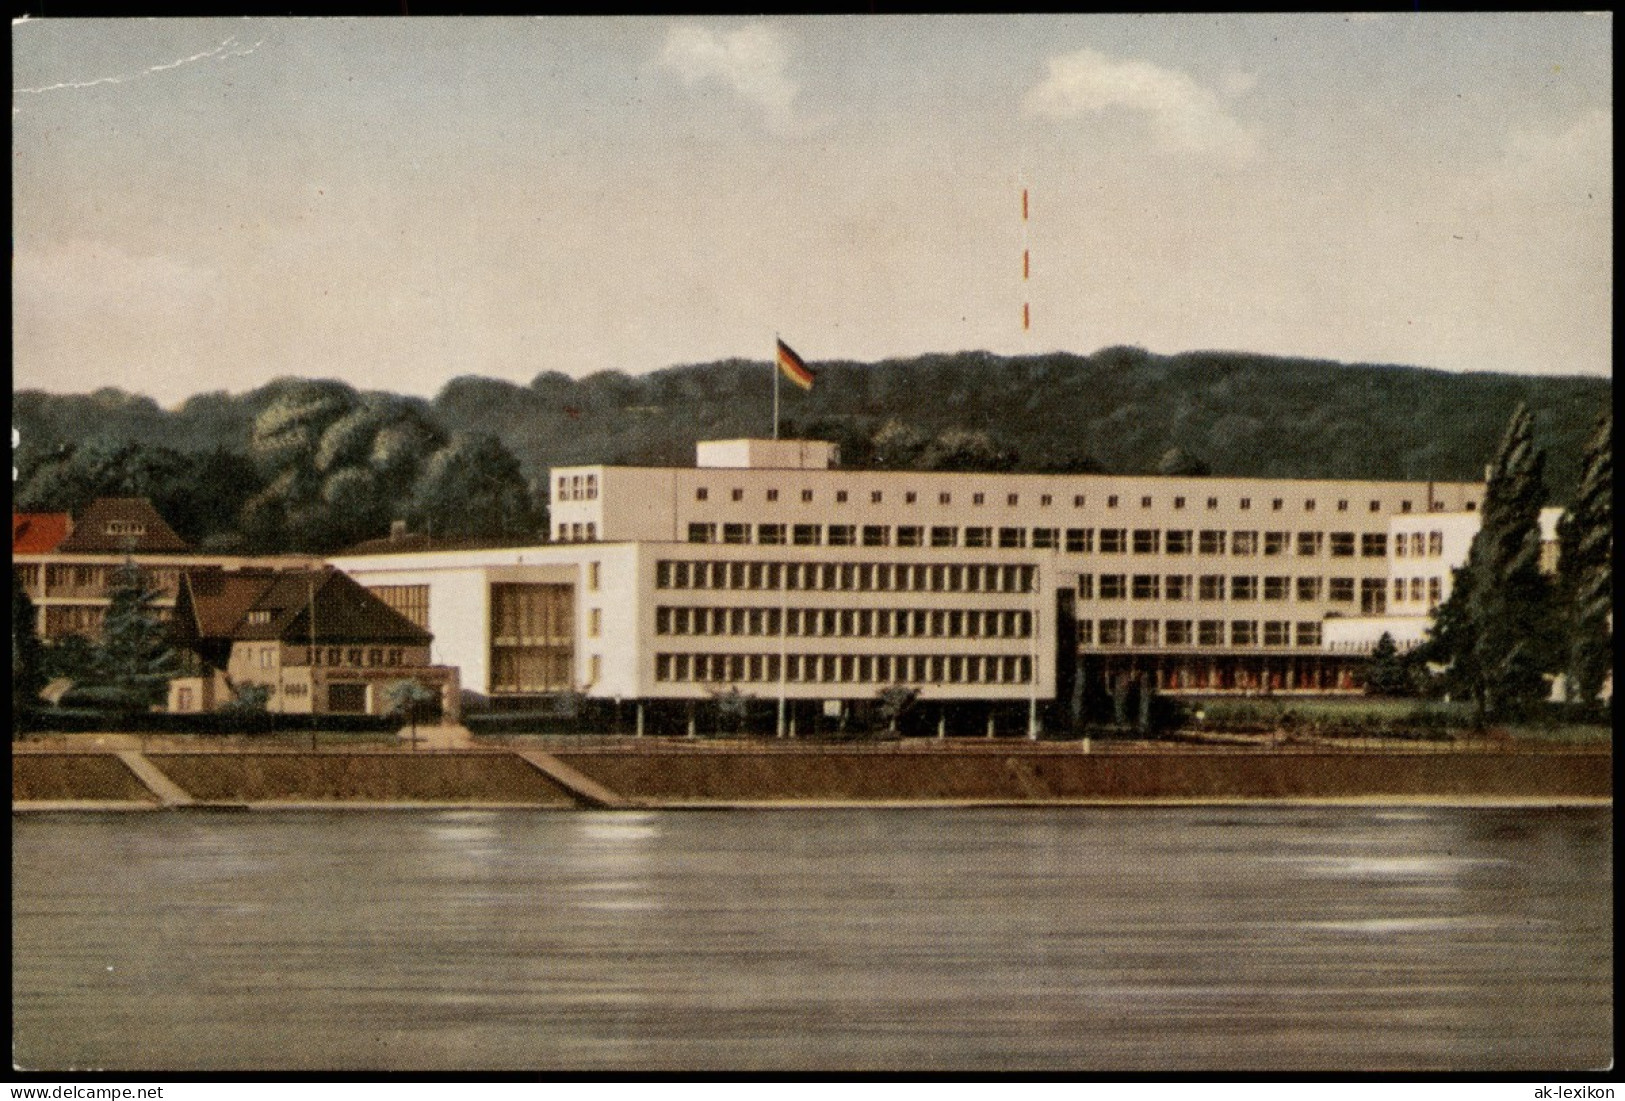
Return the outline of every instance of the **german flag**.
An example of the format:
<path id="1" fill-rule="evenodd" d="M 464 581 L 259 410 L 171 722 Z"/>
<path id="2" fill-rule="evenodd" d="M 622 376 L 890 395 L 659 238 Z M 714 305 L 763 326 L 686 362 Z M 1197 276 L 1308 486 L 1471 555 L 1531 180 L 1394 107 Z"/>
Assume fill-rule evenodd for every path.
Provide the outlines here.
<path id="1" fill-rule="evenodd" d="M 809 368 L 798 354 L 781 340 L 777 340 L 777 365 L 788 379 L 804 389 L 811 389 L 816 377 L 815 372 Z"/>

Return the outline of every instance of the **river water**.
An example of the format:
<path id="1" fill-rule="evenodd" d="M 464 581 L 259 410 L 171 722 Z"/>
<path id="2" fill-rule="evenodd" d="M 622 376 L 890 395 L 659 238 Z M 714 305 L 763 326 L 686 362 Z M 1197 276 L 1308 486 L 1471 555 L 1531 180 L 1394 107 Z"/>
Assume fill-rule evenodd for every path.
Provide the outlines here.
<path id="1" fill-rule="evenodd" d="M 317 812 L 13 816 L 13 1061 L 21 1068 L 181 1069 L 1227 1071 L 1584 1069 L 1612 1062 L 1612 908 L 1610 808 L 1130 808 L 625 812 Z"/>

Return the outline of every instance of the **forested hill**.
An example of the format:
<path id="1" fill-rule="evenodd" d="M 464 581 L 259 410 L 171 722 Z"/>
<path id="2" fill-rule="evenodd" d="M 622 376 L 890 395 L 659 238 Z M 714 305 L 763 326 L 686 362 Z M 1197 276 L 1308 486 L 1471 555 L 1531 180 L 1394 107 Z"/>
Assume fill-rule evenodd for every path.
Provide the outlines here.
<path id="1" fill-rule="evenodd" d="M 1573 491 L 1583 439 L 1612 398 L 1611 379 L 1476 374 L 1215 352 L 1163 356 L 1120 346 L 1088 355 L 997 356 L 977 351 L 871 363 L 813 361 L 818 381 L 808 393 L 786 384 L 782 390 L 785 431 L 837 440 L 849 465 L 1143 473 L 1166 469 L 1170 450 L 1220 476 L 1468 480 L 1480 477 L 1515 406 L 1524 401 L 1534 412 L 1537 444 L 1548 452 L 1547 483 L 1556 502 Z M 289 454 L 304 453 L 312 464 L 361 461 L 367 447 L 385 447 L 387 462 L 346 476 L 347 494 L 367 481 L 405 493 L 434 454 L 475 433 L 491 433 L 518 461 L 521 475 L 536 489 L 550 464 L 593 462 L 690 465 L 695 440 L 770 434 L 772 373 L 768 361 L 731 361 L 668 368 L 642 377 L 607 371 L 578 380 L 548 371 L 526 386 L 477 376 L 452 379 L 432 401 L 356 392 L 343 384 L 282 379 L 243 394 L 206 393 L 168 411 L 146 398 L 108 389 L 87 395 L 15 394 L 14 424 L 22 433 L 18 498 L 27 507 L 76 508 L 90 484 L 63 466 L 67 447 L 108 455 L 120 443 L 252 458 L 266 480 L 271 466 L 298 481 L 306 472 Z M 342 424 L 325 450 L 317 437 Z M 309 494 L 338 492 L 311 481 Z M 483 471 L 490 449 L 468 470 Z"/>

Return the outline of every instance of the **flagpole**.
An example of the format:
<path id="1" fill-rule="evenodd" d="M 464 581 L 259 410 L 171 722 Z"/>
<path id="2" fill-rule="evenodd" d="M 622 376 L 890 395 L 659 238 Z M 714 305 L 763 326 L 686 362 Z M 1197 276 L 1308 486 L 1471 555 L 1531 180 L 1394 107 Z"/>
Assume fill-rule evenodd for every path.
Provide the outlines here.
<path id="1" fill-rule="evenodd" d="M 778 352 L 777 347 L 779 338 L 776 331 L 775 336 L 775 349 L 770 365 L 773 377 L 773 440 L 779 440 L 779 378 L 781 372 L 778 362 Z"/>

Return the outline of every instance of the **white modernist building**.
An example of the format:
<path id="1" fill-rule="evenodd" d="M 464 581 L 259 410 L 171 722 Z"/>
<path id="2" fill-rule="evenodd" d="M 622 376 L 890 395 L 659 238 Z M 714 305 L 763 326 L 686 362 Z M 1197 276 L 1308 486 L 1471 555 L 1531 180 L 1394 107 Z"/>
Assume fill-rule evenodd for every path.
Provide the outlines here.
<path id="1" fill-rule="evenodd" d="M 434 634 L 433 663 L 461 666 L 464 689 L 500 702 L 574 691 L 605 699 L 682 702 L 729 690 L 792 701 L 872 700 L 888 684 L 918 689 L 923 699 L 998 706 L 1068 698 L 1079 673 L 1148 675 L 1170 692 L 1327 692 L 1359 690 L 1364 650 L 1333 643 L 1341 624 L 1420 613 L 1447 593 L 1449 568 L 1464 559 L 1483 491 L 1482 483 L 1318 481 L 1190 477 L 860 471 L 839 469 L 834 446 L 818 440 L 702 441 L 695 468 L 585 466 L 551 472 L 553 542 L 544 546 L 346 555 L 332 561 Z"/>

